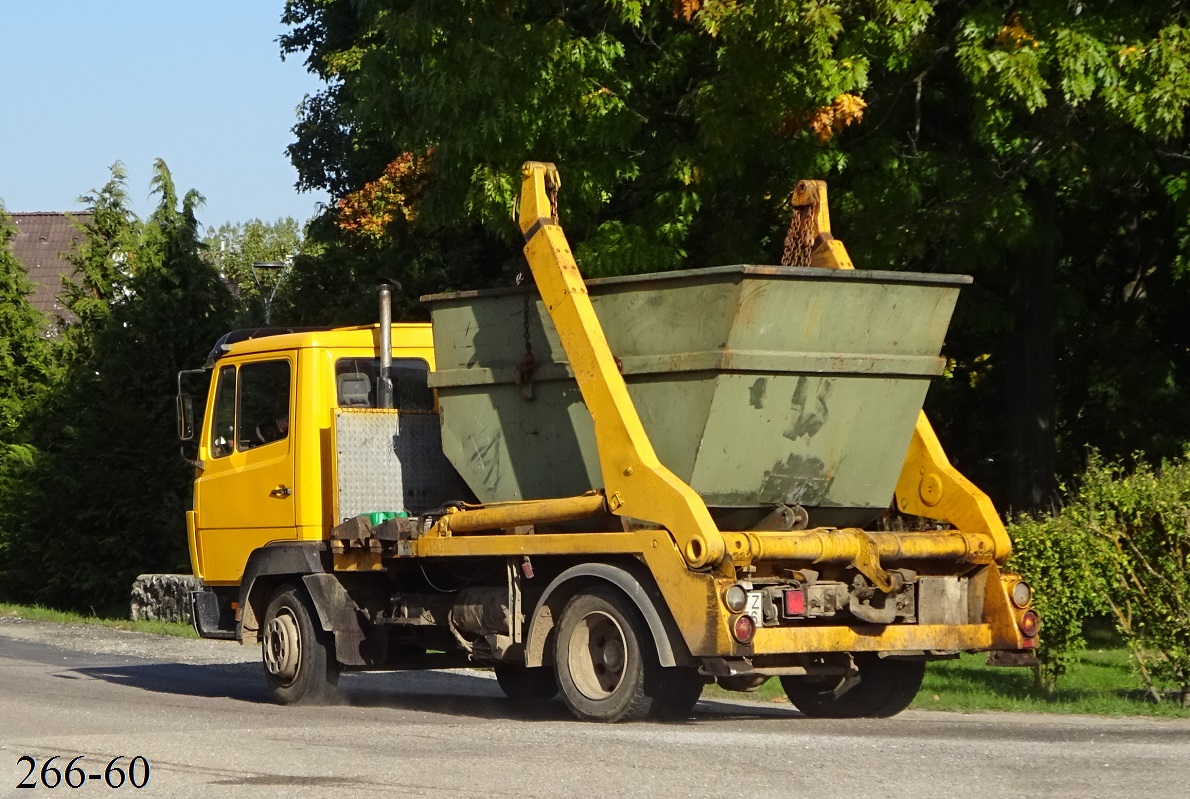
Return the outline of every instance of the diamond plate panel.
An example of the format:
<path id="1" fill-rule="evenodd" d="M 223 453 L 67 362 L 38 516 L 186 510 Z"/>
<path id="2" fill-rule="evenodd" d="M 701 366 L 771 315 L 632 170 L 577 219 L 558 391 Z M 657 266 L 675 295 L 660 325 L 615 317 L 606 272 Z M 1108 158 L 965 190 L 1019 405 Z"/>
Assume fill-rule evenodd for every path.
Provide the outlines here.
<path id="1" fill-rule="evenodd" d="M 336 409 L 335 428 L 338 505 L 340 520 L 375 511 L 406 511 L 413 515 L 438 507 L 448 501 L 469 498 L 461 479 L 442 453 L 438 414 L 401 412 L 382 409 Z"/>

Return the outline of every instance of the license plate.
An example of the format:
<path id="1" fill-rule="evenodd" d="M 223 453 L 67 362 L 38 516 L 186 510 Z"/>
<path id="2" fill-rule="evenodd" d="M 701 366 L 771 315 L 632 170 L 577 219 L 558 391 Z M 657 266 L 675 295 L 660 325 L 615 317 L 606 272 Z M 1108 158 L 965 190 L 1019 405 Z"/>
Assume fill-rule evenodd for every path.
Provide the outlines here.
<path id="1" fill-rule="evenodd" d="M 747 593 L 747 602 L 745 608 L 745 613 L 753 618 L 757 627 L 763 626 L 763 605 L 764 593 L 757 591 L 751 591 Z"/>

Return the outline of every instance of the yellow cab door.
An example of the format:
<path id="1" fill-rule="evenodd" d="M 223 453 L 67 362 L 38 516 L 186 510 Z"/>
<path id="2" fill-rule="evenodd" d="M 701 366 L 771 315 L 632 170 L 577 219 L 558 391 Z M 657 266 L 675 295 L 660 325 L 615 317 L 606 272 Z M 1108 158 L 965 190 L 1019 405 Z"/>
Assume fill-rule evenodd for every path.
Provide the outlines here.
<path id="1" fill-rule="evenodd" d="M 294 459 L 294 439 L 288 422 L 295 417 L 295 383 L 297 362 L 294 353 L 268 353 L 220 366 L 214 378 L 214 391 L 200 452 L 203 468 L 195 483 L 194 500 L 197 555 L 205 583 L 238 584 L 250 552 L 271 541 L 295 538 Z"/>

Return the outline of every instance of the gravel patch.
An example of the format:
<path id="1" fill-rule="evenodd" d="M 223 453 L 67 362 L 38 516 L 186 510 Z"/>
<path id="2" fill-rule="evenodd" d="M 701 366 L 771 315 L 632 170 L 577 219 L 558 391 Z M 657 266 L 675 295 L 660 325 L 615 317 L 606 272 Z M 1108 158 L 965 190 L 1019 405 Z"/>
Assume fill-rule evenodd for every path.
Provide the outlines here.
<path id="1" fill-rule="evenodd" d="M 4 616 L 0 618 L 0 648 L 4 638 L 30 643 L 35 643 L 75 652 L 197 664 L 211 664 L 257 662 L 260 656 L 257 646 L 246 646 L 234 641 L 191 639 L 122 630 L 97 625 L 61 623 L 29 620 L 16 617 Z"/>

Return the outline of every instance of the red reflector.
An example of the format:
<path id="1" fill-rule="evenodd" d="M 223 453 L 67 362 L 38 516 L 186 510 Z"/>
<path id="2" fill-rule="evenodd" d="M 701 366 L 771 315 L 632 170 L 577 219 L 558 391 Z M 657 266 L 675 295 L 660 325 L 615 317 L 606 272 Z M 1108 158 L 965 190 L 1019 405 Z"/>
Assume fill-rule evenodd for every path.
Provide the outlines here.
<path id="1" fill-rule="evenodd" d="M 784 611 L 786 616 L 804 616 L 806 611 L 806 594 L 804 590 L 798 589 L 786 590 L 784 594 Z"/>
<path id="2" fill-rule="evenodd" d="M 1022 642 L 1024 648 L 1034 648 L 1036 645 L 1036 640 L 1032 638 L 1025 638 Z"/>
<path id="3" fill-rule="evenodd" d="M 737 641 L 743 644 L 750 643 L 755 633 L 755 622 L 751 616 L 743 615 L 736 618 L 732 625 L 732 632 Z"/>

